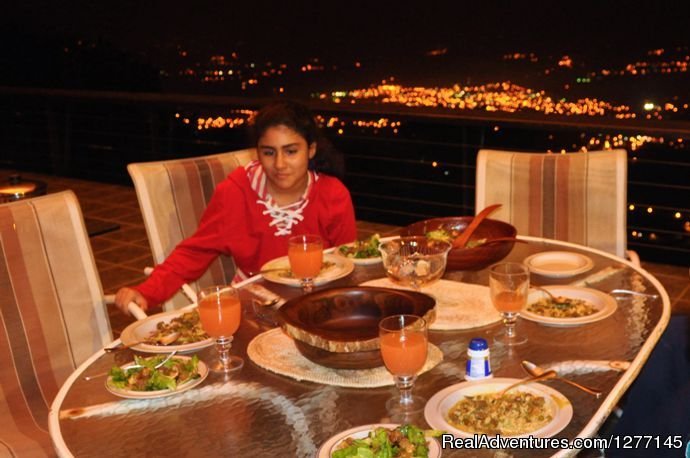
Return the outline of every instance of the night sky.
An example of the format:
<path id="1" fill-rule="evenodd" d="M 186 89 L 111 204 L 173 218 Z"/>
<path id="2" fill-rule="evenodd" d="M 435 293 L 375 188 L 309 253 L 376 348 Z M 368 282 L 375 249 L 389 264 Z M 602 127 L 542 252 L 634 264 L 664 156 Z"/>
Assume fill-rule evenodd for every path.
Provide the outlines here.
<path id="1" fill-rule="evenodd" d="M 19 30 L 23 33 L 47 36 L 71 35 L 88 39 L 103 38 L 131 52 L 145 52 L 154 59 L 162 47 L 180 44 L 194 52 L 209 54 L 237 50 L 260 57 L 276 59 L 317 55 L 332 59 L 365 56 L 386 58 L 418 53 L 437 47 L 447 47 L 456 54 L 476 57 L 484 54 L 518 51 L 598 53 L 603 56 L 633 49 L 649 49 L 689 43 L 688 15 L 679 2 L 646 1 L 634 8 L 629 1 L 605 2 L 514 1 L 452 2 L 345 2 L 315 1 L 304 2 L 228 1 L 145 1 L 137 0 L 105 1 L 57 1 L 23 0 L 6 3 L 0 25 L 6 30 Z"/>

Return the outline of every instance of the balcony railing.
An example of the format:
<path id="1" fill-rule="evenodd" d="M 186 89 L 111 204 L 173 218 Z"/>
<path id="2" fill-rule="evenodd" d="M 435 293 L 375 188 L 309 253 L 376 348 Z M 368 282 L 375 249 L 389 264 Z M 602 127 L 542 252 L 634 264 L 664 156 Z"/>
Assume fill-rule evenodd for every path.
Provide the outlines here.
<path id="1" fill-rule="evenodd" d="M 628 220 L 629 246 L 646 259 L 686 265 L 690 255 L 690 131 L 687 123 L 648 124 L 644 122 L 586 118 L 580 119 L 480 113 L 451 114 L 434 110 L 395 108 L 381 105 L 365 107 L 312 103 L 314 111 L 328 121 L 326 131 L 345 156 L 347 171 L 345 181 L 353 195 L 358 219 L 401 225 L 429 217 L 474 213 L 475 157 L 480 147 L 524 151 L 574 151 L 585 145 L 592 151 L 630 139 L 635 146 L 629 150 Z M 222 120 L 219 127 L 206 128 L 200 120 L 229 116 L 234 110 L 257 108 L 264 100 L 201 96 L 76 91 L 24 88 L 0 88 L 0 167 L 111 182 L 130 183 L 126 170 L 127 163 L 194 156 L 247 147 L 245 130 Z M 638 138 L 653 139 L 646 143 Z"/>

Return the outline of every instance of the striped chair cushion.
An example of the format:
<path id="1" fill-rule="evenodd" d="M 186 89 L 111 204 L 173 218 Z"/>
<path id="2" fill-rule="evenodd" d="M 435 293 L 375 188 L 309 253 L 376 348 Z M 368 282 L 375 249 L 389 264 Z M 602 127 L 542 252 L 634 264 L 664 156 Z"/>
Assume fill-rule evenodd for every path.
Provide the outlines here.
<path id="1" fill-rule="evenodd" d="M 77 200 L 70 190 L 38 198 L 0 205 L 0 366 L 0 456 L 54 456 L 47 430 L 48 408 L 62 384 L 77 366 L 112 339 L 100 282 Z"/>
<path id="2" fill-rule="evenodd" d="M 573 242 L 600 249 L 624 257 L 626 245 L 626 220 L 627 158 L 625 150 L 617 150 L 561 154 L 525 153 L 503 151 L 481 150 L 478 155 L 477 168 L 476 206 L 477 212 L 489 204 L 500 203 L 504 206 L 491 216 L 515 225 L 519 234 L 543 237 Z"/>
<path id="3" fill-rule="evenodd" d="M 134 183 L 152 251 L 154 261 L 161 264 L 179 242 L 193 234 L 216 186 L 236 168 L 244 165 L 255 158 L 255 151 L 248 149 L 194 158 L 154 162 L 128 164 L 128 170 Z M 229 284 L 235 275 L 235 264 L 231 257 L 221 256 L 196 283 L 197 288 L 217 284 Z M 165 304 L 166 309 L 178 308 L 189 304 L 189 300 L 178 294 Z"/>

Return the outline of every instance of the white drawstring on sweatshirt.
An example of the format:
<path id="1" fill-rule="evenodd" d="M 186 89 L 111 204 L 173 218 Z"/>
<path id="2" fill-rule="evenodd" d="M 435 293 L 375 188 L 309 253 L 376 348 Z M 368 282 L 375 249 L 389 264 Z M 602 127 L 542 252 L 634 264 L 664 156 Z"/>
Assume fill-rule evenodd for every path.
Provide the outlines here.
<path id="1" fill-rule="evenodd" d="M 266 175 L 259 161 L 251 161 L 245 168 L 251 187 L 257 194 L 259 198 L 256 202 L 266 208 L 263 212 L 264 215 L 269 215 L 272 220 L 268 226 L 276 228 L 275 236 L 291 235 L 293 226 L 294 226 L 304 219 L 302 212 L 309 202 L 307 197 L 314 181 L 318 180 L 318 175 L 316 172 L 309 170 L 307 186 L 302 196 L 298 201 L 283 207 L 278 206 L 268 192 L 266 184 Z"/>

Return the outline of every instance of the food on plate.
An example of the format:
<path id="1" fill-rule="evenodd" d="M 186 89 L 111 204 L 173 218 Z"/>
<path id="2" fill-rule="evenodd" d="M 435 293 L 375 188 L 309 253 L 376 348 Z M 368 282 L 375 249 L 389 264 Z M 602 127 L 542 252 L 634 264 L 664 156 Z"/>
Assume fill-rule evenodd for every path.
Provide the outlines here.
<path id="1" fill-rule="evenodd" d="M 447 242 L 452 244 L 457 237 L 462 233 L 462 231 L 454 230 L 449 231 L 440 228 L 436 230 L 430 231 L 425 234 L 427 238 L 431 240 L 435 240 Z M 465 247 L 468 248 L 473 248 L 485 244 L 488 240 L 485 238 L 468 241 Z"/>
<path id="2" fill-rule="evenodd" d="M 595 313 L 599 310 L 586 301 L 581 299 L 576 299 L 558 296 L 555 301 L 550 298 L 544 298 L 528 306 L 527 310 L 535 314 L 547 317 L 560 318 L 575 318 L 588 316 Z"/>
<path id="3" fill-rule="evenodd" d="M 185 313 L 167 322 L 162 321 L 157 324 L 156 330 L 149 335 L 143 342 L 150 345 L 163 345 L 162 341 L 169 345 L 182 345 L 202 341 L 208 339 L 209 337 L 202 328 L 197 310 L 193 310 Z M 180 334 L 173 342 L 167 342 L 166 336 L 169 336 L 173 334 Z"/>
<path id="4" fill-rule="evenodd" d="M 429 454 L 429 449 L 424 431 L 414 425 L 402 425 L 393 429 L 378 427 L 369 432 L 367 437 L 360 439 L 349 437 L 343 440 L 332 454 L 330 458 L 415 458 L 420 457 L 427 458 Z"/>
<path id="5" fill-rule="evenodd" d="M 278 277 L 293 279 L 295 277 L 293 273 L 289 268 L 286 268 L 277 272 Z M 319 276 L 320 275 L 327 270 L 335 266 L 336 264 L 335 262 L 327 261 L 323 261 L 322 266 L 319 272 Z"/>
<path id="6" fill-rule="evenodd" d="M 110 370 L 108 384 L 115 388 L 133 391 L 145 391 L 174 390 L 180 385 L 186 382 L 200 377 L 198 366 L 199 361 L 196 355 L 189 358 L 172 358 L 159 367 L 155 367 L 165 359 L 167 355 L 158 355 L 150 357 L 143 357 L 135 356 L 133 365 L 123 368 L 115 366 Z"/>
<path id="7" fill-rule="evenodd" d="M 342 245 L 338 248 L 339 253 L 347 257 L 357 259 L 376 258 L 381 256 L 379 249 L 380 241 L 379 234 L 375 234 L 367 239 L 359 241 L 355 241 L 354 243 Z"/>
<path id="8" fill-rule="evenodd" d="M 527 392 L 516 391 L 501 394 L 494 392 L 465 397 L 455 404 L 447 413 L 447 420 L 449 424 L 461 430 L 471 433 L 508 436 L 515 436 L 535 431 L 552 421 L 553 415 L 544 398 Z"/>

